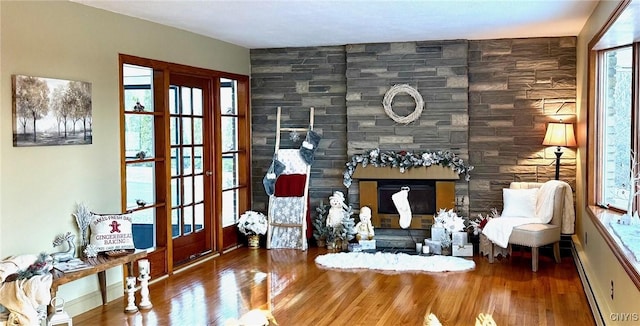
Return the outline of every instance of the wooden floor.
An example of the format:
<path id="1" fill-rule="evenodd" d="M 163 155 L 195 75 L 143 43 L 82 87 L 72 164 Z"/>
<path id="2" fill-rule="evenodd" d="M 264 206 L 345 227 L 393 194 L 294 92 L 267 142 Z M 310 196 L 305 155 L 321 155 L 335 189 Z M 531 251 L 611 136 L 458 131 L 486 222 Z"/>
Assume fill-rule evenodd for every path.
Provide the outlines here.
<path id="1" fill-rule="evenodd" d="M 306 251 L 253 249 L 241 248 L 154 283 L 149 287 L 153 307 L 150 311 L 124 314 L 125 299 L 117 300 L 73 318 L 74 325 L 223 325 L 229 318 L 236 318 L 252 309 L 270 309 L 280 326 L 301 325 L 424 325 L 424 316 L 432 312 L 443 325 L 474 325 L 479 316 L 493 319 L 497 325 L 595 325 L 572 257 L 564 256 L 561 264 L 556 264 L 550 256 L 541 253 L 539 271 L 533 274 L 530 268 L 530 252 L 514 252 L 513 256 L 489 264 L 486 258 L 475 256 L 476 269 L 468 272 L 424 273 L 384 273 L 366 270 L 350 271 L 324 269 L 316 266 L 313 258 L 328 251 L 314 247 Z"/>

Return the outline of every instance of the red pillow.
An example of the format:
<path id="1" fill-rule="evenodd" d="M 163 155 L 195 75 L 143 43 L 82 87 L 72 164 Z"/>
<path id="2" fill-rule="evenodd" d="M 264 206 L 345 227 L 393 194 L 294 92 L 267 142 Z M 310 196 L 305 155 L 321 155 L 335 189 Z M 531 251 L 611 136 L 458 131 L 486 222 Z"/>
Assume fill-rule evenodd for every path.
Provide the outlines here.
<path id="1" fill-rule="evenodd" d="M 274 195 L 277 197 L 300 197 L 304 195 L 304 190 L 306 179 L 306 174 L 281 174 L 276 180 L 275 184 L 275 188 Z"/>

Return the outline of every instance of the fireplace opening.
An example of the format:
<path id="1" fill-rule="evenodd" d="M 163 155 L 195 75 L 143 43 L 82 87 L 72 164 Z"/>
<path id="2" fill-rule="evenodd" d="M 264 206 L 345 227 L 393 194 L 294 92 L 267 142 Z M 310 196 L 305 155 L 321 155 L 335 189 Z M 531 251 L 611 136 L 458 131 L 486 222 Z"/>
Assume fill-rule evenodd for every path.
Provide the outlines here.
<path id="1" fill-rule="evenodd" d="M 379 180 L 377 189 L 378 199 L 378 213 L 383 214 L 399 214 L 392 199 L 392 195 L 401 190 L 402 187 L 409 187 L 408 199 L 412 214 L 420 214 L 422 215 L 435 214 L 436 199 L 435 180 Z"/>

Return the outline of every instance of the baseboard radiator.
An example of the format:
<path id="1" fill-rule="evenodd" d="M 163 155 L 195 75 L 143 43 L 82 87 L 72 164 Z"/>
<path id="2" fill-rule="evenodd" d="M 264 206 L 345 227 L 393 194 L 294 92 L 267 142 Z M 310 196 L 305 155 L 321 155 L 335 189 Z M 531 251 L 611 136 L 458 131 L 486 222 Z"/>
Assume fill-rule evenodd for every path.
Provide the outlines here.
<path id="1" fill-rule="evenodd" d="M 578 254 L 574 244 L 571 241 L 571 249 L 575 264 L 577 270 L 583 286 L 587 300 L 593 315 L 596 325 L 601 326 L 605 326 L 606 324 L 601 311 L 595 298 L 595 295 L 588 279 L 585 272 L 584 267 Z"/>

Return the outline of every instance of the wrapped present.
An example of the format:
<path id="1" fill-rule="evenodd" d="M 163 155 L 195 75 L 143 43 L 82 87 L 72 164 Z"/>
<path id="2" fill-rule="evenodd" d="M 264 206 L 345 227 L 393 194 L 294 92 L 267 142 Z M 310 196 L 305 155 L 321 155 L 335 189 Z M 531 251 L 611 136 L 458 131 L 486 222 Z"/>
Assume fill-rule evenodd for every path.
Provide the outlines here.
<path id="1" fill-rule="evenodd" d="M 452 235 L 452 245 L 463 245 L 468 244 L 468 236 L 467 232 L 453 232 Z"/>
<path id="2" fill-rule="evenodd" d="M 440 255 L 442 252 L 442 242 L 438 240 L 433 240 L 430 238 L 424 240 L 424 245 L 429 247 L 429 253 L 437 255 Z"/>
<path id="3" fill-rule="evenodd" d="M 349 243 L 348 246 L 348 251 L 351 252 L 361 252 L 362 250 L 362 246 L 358 243 Z"/>
<path id="4" fill-rule="evenodd" d="M 440 241 L 447 235 L 445 229 L 442 227 L 435 227 L 435 226 L 431 228 L 431 239 L 438 241 Z"/>
<path id="5" fill-rule="evenodd" d="M 361 250 L 375 250 L 376 248 L 376 240 L 374 239 L 372 240 L 359 240 L 359 242 L 358 242 L 361 247 Z"/>
<path id="6" fill-rule="evenodd" d="M 471 244 L 465 244 L 463 245 L 452 245 L 452 255 L 455 256 L 462 256 L 469 257 L 473 256 L 473 245 Z"/>

